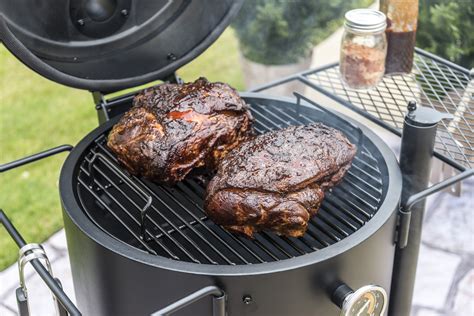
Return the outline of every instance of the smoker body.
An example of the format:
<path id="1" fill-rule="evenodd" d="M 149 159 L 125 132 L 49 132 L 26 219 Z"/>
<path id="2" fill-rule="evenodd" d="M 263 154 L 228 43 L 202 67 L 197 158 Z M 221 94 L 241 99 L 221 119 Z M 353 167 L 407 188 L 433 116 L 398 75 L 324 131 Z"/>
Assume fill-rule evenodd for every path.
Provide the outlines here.
<path id="1" fill-rule="evenodd" d="M 194 291 L 209 285 L 216 285 L 223 289 L 227 295 L 227 311 L 229 315 L 338 315 L 339 309 L 331 300 L 333 284 L 341 281 L 356 289 L 367 284 L 377 284 L 388 290 L 391 281 L 394 251 L 393 238 L 395 223 L 395 215 L 391 216 L 385 224 L 373 235 L 359 245 L 332 258 L 311 264 L 311 259 L 305 260 L 305 266 L 284 271 L 271 271 L 271 264 L 267 264 L 260 274 L 248 275 L 244 272 L 240 275 L 216 275 L 219 271 L 219 267 L 205 267 L 210 271 L 216 270 L 207 274 L 171 270 L 152 263 L 154 258 L 150 258 L 149 262 L 141 262 L 113 252 L 93 240 L 74 224 L 65 211 L 64 216 L 72 271 L 78 308 L 86 315 L 148 315 Z M 212 315 L 211 298 L 205 298 L 176 313 L 176 315 Z M 252 298 L 251 304 L 245 304 L 242 298 L 248 295 Z"/>
<path id="2" fill-rule="evenodd" d="M 78 144 L 68 157 L 61 172 L 60 189 L 65 227 L 78 306 L 85 315 L 147 315 L 203 287 L 214 285 L 222 289 L 227 295 L 226 307 L 228 315 L 337 315 L 340 310 L 330 299 L 337 285 L 346 284 L 354 290 L 365 285 L 374 284 L 382 286 L 386 291 L 390 290 L 395 249 L 394 242 L 397 213 L 401 191 L 401 175 L 394 155 L 380 139 L 365 127 L 360 126 L 361 131 L 367 139 L 365 146 L 376 152 L 382 173 L 385 193 L 375 213 L 363 226 L 338 242 L 313 252 L 283 260 L 254 264 L 227 265 L 223 264 L 199 264 L 166 258 L 147 253 L 119 240 L 118 234 L 114 237 L 91 220 L 80 204 L 81 198 L 77 191 L 77 166 L 86 159 L 87 149 L 98 136 L 107 132 L 113 124 L 114 119 L 99 127 Z M 211 298 L 207 297 L 179 311 L 176 315 L 212 315 Z M 270 106 L 290 108 L 296 114 L 295 104 L 276 98 L 263 97 L 256 94 L 243 94 L 247 103 L 266 103 Z M 317 118 L 329 123 L 331 116 L 306 105 L 299 105 L 297 112 L 304 118 Z M 351 121 L 347 117 L 337 114 L 344 120 Z"/>

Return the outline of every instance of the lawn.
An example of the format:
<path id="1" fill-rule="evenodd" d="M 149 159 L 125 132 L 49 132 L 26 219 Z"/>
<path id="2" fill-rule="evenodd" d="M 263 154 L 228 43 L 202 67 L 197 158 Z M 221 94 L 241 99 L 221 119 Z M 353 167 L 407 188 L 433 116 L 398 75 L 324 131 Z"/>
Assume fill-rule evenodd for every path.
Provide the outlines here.
<path id="1" fill-rule="evenodd" d="M 0 164 L 65 143 L 75 144 L 87 133 L 97 126 L 97 119 L 90 92 L 62 86 L 43 78 L 26 67 L 13 57 L 4 47 L 0 45 Z M 62 154 L 0 175 L 0 206 L 7 214 L 28 242 L 42 242 L 62 227 L 62 218 L 58 190 L 59 171 L 66 155 Z M 237 43 L 232 30 L 228 29 L 207 51 L 177 72 L 186 81 L 190 81 L 200 76 L 205 76 L 210 80 L 227 82 L 239 90 L 243 90 L 243 82 L 240 68 Z M 4 230 L 0 228 L 0 271 L 16 261 L 18 249 Z"/>

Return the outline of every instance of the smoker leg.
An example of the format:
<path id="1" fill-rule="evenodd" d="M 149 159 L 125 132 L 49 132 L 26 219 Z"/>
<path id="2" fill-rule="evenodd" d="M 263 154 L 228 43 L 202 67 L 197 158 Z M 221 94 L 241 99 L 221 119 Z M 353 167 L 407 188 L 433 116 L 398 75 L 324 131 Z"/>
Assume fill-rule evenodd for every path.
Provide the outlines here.
<path id="1" fill-rule="evenodd" d="M 421 240 L 421 235 L 425 204 L 424 200 L 411 206 L 411 212 L 407 212 L 406 206 L 410 197 L 424 190 L 428 187 L 431 171 L 431 165 L 438 122 L 442 119 L 451 118 L 449 114 L 443 114 L 429 108 L 417 107 L 415 102 L 410 102 L 408 106 L 408 113 L 405 117 L 402 135 L 400 158 L 400 166 L 403 178 L 400 219 L 398 230 L 398 243 L 395 254 L 389 311 L 389 316 L 408 316 L 410 313 L 413 295 L 416 271 Z"/>

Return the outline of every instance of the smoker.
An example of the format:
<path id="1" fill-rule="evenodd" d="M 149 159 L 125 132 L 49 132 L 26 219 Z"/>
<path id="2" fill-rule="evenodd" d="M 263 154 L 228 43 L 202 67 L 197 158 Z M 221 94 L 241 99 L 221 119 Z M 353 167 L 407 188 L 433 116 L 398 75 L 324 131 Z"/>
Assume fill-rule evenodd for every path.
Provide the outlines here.
<path id="1" fill-rule="evenodd" d="M 106 94 L 157 80 L 179 82 L 174 72 L 206 49 L 222 33 L 243 2 L 226 0 L 188 1 L 72 0 L 68 2 L 42 1 L 33 17 L 27 13 L 29 5 L 0 1 L 0 36 L 6 47 L 27 66 L 45 77 L 65 85 L 92 91 L 100 124 L 74 147 L 65 145 L 0 166 L 1 172 L 65 151 L 70 151 L 61 172 L 59 188 L 77 303 L 77 308 L 61 289 L 60 281 L 53 279 L 42 262 L 48 260 L 40 246 L 26 243 L 2 211 L 1 221 L 20 248 L 20 269 L 30 262 L 53 291 L 60 315 L 242 315 L 370 315 L 407 315 L 410 308 L 424 205 L 419 202 L 428 195 L 471 175 L 471 170 L 427 189 L 437 122 L 450 116 L 412 103 L 408 105 L 403 132 L 400 165 L 385 143 L 367 127 L 341 114 L 326 108 L 299 94 L 292 98 L 274 97 L 256 93 L 243 93 L 242 97 L 251 107 L 257 134 L 290 126 L 320 122 L 343 131 L 359 148 L 353 164 L 343 182 L 328 193 L 317 216 L 310 221 L 307 233 L 301 238 L 282 237 L 268 232 L 260 232 L 251 240 L 231 234 L 207 218 L 203 210 L 204 183 L 194 179 L 188 179 L 172 187 L 162 186 L 131 175 L 123 169 L 106 145 L 107 135 L 120 116 L 131 107 L 134 93 L 123 94 L 108 100 Z M 21 315 L 28 315 L 28 295 L 23 281 L 17 293 Z"/>

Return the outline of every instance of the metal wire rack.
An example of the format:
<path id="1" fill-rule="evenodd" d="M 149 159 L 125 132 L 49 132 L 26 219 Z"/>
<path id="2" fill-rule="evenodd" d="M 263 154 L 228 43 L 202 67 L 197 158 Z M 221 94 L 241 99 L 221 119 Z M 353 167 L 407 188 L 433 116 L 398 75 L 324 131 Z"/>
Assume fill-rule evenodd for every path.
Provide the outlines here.
<path id="1" fill-rule="evenodd" d="M 253 90 L 262 91 L 293 80 L 297 80 L 329 97 L 400 136 L 404 115 L 408 101 L 415 100 L 419 105 L 431 107 L 439 111 L 451 113 L 455 118 L 451 121 L 444 121 L 439 125 L 435 147 L 437 157 L 460 170 L 472 169 L 474 165 L 474 115 L 473 111 L 474 73 L 420 49 L 416 49 L 414 64 L 411 74 L 404 75 L 386 76 L 376 88 L 366 91 L 360 91 L 349 88 L 341 81 L 337 63 L 291 76 Z"/>
<path id="2" fill-rule="evenodd" d="M 198 263 L 231 265 L 260 263 L 283 260 L 307 254 L 329 246 L 347 237 L 365 225 L 379 209 L 386 193 L 386 171 L 377 149 L 367 137 L 354 132 L 352 124 L 340 122 L 333 116 L 318 111 L 298 110 L 285 104 L 281 106 L 260 104 L 252 102 L 252 113 L 255 119 L 255 127 L 258 134 L 288 126 L 314 123 L 321 119 L 328 124 L 333 124 L 346 133 L 352 142 L 360 144 L 360 150 L 354 160 L 351 168 L 344 179 L 338 186 L 327 192 L 318 215 L 310 221 L 307 233 L 303 237 L 297 238 L 279 236 L 270 232 L 259 232 L 252 240 L 236 235 L 231 234 L 211 221 L 206 215 L 203 208 L 203 197 L 205 193 L 205 183 L 194 179 L 188 179 L 172 187 L 162 186 L 129 174 L 121 168 L 115 156 L 106 145 L 105 135 L 101 135 L 92 145 L 79 168 L 77 178 L 78 197 L 84 210 L 95 224 L 113 237 L 144 251 L 176 260 Z"/>

